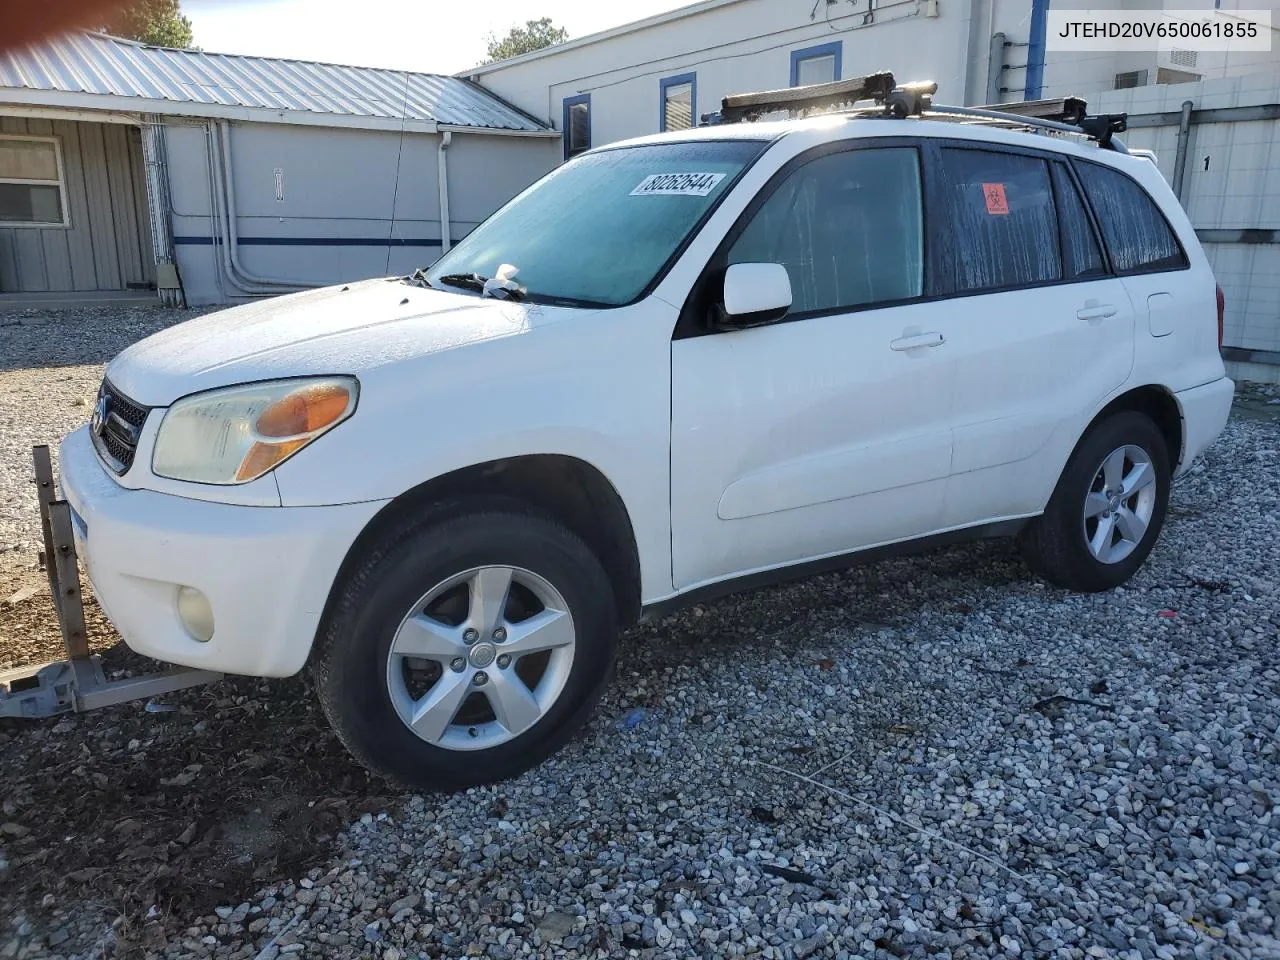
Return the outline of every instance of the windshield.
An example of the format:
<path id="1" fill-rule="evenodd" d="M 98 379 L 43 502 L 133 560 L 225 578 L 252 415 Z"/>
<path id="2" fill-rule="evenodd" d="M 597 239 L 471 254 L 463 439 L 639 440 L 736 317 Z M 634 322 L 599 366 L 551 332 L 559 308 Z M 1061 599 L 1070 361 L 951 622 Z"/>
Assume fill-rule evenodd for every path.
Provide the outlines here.
<path id="1" fill-rule="evenodd" d="M 665 143 L 607 150 L 574 158 L 525 190 L 472 232 L 426 272 L 427 280 L 436 287 L 459 286 L 459 277 L 493 278 L 504 263 L 519 270 L 514 280 L 525 289 L 528 300 L 590 306 L 620 306 L 638 298 L 752 160 L 764 150 L 766 142 L 749 140 Z"/>

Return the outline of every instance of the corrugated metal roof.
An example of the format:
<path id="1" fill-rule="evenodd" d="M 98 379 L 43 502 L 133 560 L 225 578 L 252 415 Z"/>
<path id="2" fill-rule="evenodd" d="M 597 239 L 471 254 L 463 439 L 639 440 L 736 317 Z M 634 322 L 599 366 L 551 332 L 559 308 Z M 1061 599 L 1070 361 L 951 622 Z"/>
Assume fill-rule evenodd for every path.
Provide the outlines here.
<path id="1" fill-rule="evenodd" d="M 431 122 L 466 127 L 537 132 L 544 127 L 476 85 L 456 77 L 373 68 L 154 47 L 95 33 L 76 33 L 23 50 L 0 51 L 0 100 L 4 88 L 136 98 L 162 102 L 295 111 L 317 114 Z"/>

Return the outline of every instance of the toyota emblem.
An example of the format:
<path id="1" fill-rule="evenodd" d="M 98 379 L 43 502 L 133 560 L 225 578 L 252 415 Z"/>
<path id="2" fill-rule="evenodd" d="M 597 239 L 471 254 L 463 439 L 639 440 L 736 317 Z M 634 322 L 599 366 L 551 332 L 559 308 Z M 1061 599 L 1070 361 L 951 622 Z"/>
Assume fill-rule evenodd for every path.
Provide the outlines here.
<path id="1" fill-rule="evenodd" d="M 107 400 L 105 388 L 100 388 L 96 401 L 91 422 L 91 431 L 95 434 L 101 434 L 104 426 L 107 415 Z"/>

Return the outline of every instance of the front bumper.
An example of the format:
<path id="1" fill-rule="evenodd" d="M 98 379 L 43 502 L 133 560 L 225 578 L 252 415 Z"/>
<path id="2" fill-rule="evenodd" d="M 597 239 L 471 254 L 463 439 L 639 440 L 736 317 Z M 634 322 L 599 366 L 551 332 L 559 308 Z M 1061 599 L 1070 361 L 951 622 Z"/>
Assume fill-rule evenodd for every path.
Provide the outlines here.
<path id="1" fill-rule="evenodd" d="M 61 486 L 72 511 L 77 545 L 99 604 L 132 650 L 163 661 L 227 673 L 272 677 L 289 676 L 299 671 L 307 660 L 334 578 L 353 541 L 386 501 L 319 507 L 260 507 L 220 504 L 120 486 L 99 464 L 86 427 L 69 435 L 60 446 Z M 182 585 L 197 588 L 211 601 L 215 623 L 212 639 L 203 643 L 189 635 L 177 613 L 177 594 Z"/>

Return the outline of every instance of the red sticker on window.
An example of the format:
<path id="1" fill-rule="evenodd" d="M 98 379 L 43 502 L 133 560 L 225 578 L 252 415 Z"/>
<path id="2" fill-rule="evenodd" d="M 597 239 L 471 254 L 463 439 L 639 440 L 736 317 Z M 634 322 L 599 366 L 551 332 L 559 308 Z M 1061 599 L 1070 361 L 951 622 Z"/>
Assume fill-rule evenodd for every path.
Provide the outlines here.
<path id="1" fill-rule="evenodd" d="M 1004 183 L 983 183 L 983 190 L 988 214 L 995 215 L 1007 215 L 1009 211 Z"/>

